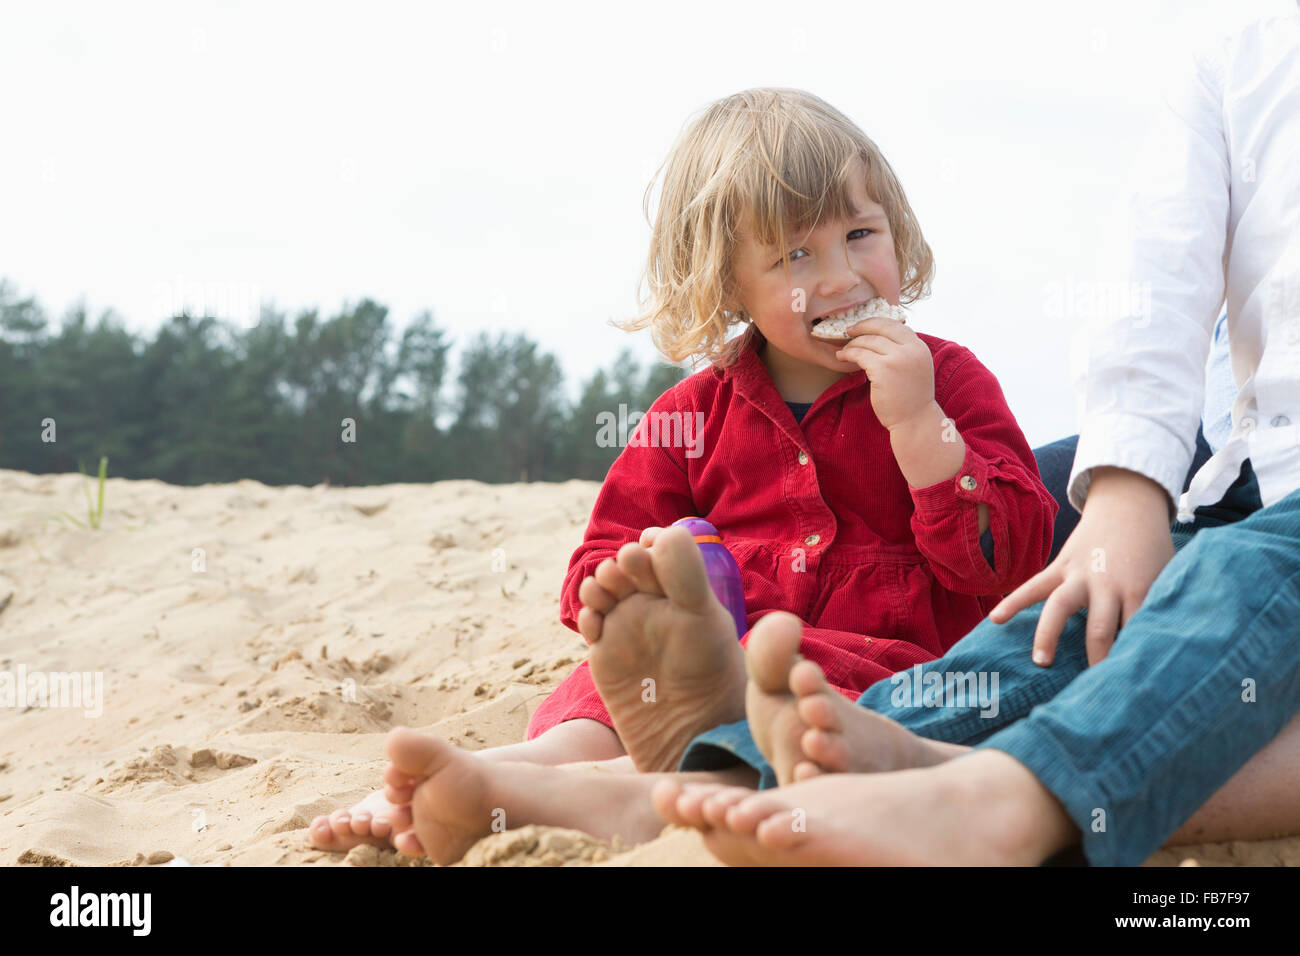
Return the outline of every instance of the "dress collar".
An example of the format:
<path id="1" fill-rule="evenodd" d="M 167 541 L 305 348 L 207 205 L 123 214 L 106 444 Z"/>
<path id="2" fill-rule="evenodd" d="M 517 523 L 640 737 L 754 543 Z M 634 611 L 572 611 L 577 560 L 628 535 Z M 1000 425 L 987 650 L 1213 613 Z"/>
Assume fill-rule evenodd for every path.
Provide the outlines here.
<path id="1" fill-rule="evenodd" d="M 733 364 L 716 370 L 724 380 L 729 379 L 734 380 L 736 388 L 752 400 L 762 397 L 777 399 L 784 403 L 776 389 L 770 373 L 758 352 L 759 347 L 764 341 L 762 335 L 752 325 L 741 337 L 736 360 Z M 833 398 L 842 393 L 867 382 L 865 372 L 859 369 L 836 381 L 817 397 L 813 404 Z"/>
<path id="2" fill-rule="evenodd" d="M 792 437 L 797 434 L 802 445 L 802 432 L 776 388 L 769 372 L 757 350 L 764 340 L 756 327 L 752 326 L 742 335 L 736 360 L 732 365 L 715 370 L 724 381 L 730 380 L 738 393 L 778 424 L 785 426 L 785 418 L 793 426 Z M 859 369 L 836 381 L 816 398 L 809 409 L 808 416 L 818 406 L 835 398 L 845 392 L 868 383 L 864 371 Z"/>

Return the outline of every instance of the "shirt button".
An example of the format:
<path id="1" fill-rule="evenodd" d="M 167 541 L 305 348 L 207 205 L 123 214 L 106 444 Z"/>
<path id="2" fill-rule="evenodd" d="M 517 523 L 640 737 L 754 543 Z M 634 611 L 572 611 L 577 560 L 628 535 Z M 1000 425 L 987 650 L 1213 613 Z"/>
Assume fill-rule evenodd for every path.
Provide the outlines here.
<path id="1" fill-rule="evenodd" d="M 809 546 L 813 546 L 819 543 L 820 539 L 820 535 L 814 533 L 805 538 L 805 544 Z"/>
<path id="2" fill-rule="evenodd" d="M 1273 427 L 1284 427 L 1290 424 L 1290 419 L 1282 414 L 1273 418 L 1270 423 Z"/>
<path id="3" fill-rule="evenodd" d="M 962 476 L 959 483 L 962 488 L 967 491 L 974 491 L 977 487 L 977 481 L 973 476 L 967 475 L 966 476 Z"/>
<path id="4" fill-rule="evenodd" d="M 809 457 L 805 451 L 801 449 L 798 454 L 798 461 L 800 465 L 806 465 L 809 461 Z"/>

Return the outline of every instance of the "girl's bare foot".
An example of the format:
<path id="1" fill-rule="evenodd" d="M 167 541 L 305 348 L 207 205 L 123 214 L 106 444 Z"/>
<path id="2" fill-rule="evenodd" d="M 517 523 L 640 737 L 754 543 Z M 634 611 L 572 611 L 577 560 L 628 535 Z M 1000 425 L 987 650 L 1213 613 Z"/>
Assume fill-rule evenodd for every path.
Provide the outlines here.
<path id="1" fill-rule="evenodd" d="M 329 814 L 316 817 L 310 824 L 309 835 L 312 845 L 321 850 L 343 852 L 361 844 L 384 846 L 390 845 L 395 834 L 410 828 L 412 822 L 409 806 L 393 806 L 385 797 L 383 791 L 374 791 L 349 809 L 340 808 Z"/>
<path id="2" fill-rule="evenodd" d="M 596 581 L 612 600 L 596 626 L 589 614 L 583 634 L 593 641 L 590 659 L 591 675 L 610 713 L 619 737 L 639 772 L 673 771 L 690 740 L 700 732 L 744 717 L 745 656 L 736 639 L 734 623 L 709 586 L 700 550 L 687 529 L 675 526 L 657 533 L 649 550 L 638 543 L 625 544 L 619 552 L 614 573 Z"/>
<path id="3" fill-rule="evenodd" d="M 746 690 L 746 712 L 752 737 L 776 773 L 781 786 L 829 772 L 873 773 L 934 765 L 965 753 L 969 748 L 918 737 L 888 718 L 867 708 L 857 706 L 828 684 L 818 664 L 797 657 L 802 625 L 796 616 L 776 611 L 759 620 L 750 634 L 745 657 L 749 680 Z"/>
<path id="4" fill-rule="evenodd" d="M 576 719 L 562 723 L 531 740 L 472 752 L 477 759 L 533 763 L 552 766 L 583 761 L 604 761 L 607 769 L 616 769 L 607 762 L 625 753 L 614 732 L 599 722 L 587 719 Z M 409 806 L 396 807 L 387 800 L 382 789 L 372 793 L 352 807 L 316 817 L 309 826 L 309 840 L 318 849 L 343 853 L 359 844 L 392 845 L 395 835 L 411 826 Z"/>
<path id="5" fill-rule="evenodd" d="M 869 774 L 831 774 L 759 794 L 726 787 L 686 788 L 671 778 L 656 785 L 651 799 L 665 821 L 702 830 L 708 849 L 721 860 L 736 865 L 1036 865 L 1078 839 L 1080 834 L 1060 804 L 1029 770 L 1006 753 L 984 750 L 928 768 Z"/>
<path id="6" fill-rule="evenodd" d="M 660 776 L 565 769 L 534 764 L 479 759 L 445 742 L 400 727 L 389 734 L 386 750 L 392 763 L 385 774 L 387 799 L 395 805 L 409 804 L 414 826 L 394 837 L 397 849 L 412 856 L 426 854 L 441 865 L 456 862 L 482 836 L 532 823 L 578 829 L 605 840 L 617 836 L 627 844 L 640 843 L 658 836 L 664 825 L 650 801 L 650 791 Z M 684 776 L 698 780 L 740 782 L 754 777 L 751 770 Z"/>

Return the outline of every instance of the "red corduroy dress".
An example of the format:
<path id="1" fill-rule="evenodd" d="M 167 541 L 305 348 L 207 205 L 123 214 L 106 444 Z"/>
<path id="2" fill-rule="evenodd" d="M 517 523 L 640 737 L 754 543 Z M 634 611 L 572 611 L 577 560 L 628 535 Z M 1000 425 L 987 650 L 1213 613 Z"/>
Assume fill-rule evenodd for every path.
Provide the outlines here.
<path id="1" fill-rule="evenodd" d="M 602 484 L 583 542 L 571 557 L 561 594 L 561 622 L 576 631 L 579 584 L 605 559 L 650 526 L 667 527 L 682 516 L 701 516 L 713 524 L 740 566 L 749 627 L 770 610 L 786 610 L 805 622 L 800 653 L 822 666 L 829 683 L 852 699 L 881 678 L 940 656 L 979 622 L 1005 594 L 1043 568 L 1050 551 L 1056 502 L 1042 484 L 1034 457 L 994 377 L 966 347 L 921 333 L 933 356 L 936 400 L 966 444 L 965 458 L 956 476 L 926 487 L 910 488 L 895 460 L 888 433 L 873 412 L 865 371 L 850 373 L 821 393 L 799 424 L 777 390 L 756 348 L 762 340 L 753 334 L 733 366 L 700 370 L 661 395 L 642 419 Z M 537 708 L 528 727 L 529 740 L 564 721 L 583 717 L 613 725 L 584 662 Z M 995 566 L 988 565 L 979 545 L 977 503 L 989 505 Z"/>

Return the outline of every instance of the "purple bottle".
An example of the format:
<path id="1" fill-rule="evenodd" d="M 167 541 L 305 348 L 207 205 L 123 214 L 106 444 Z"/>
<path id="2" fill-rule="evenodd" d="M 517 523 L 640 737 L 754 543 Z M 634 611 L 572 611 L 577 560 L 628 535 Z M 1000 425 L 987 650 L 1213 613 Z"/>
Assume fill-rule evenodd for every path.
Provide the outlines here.
<path id="1" fill-rule="evenodd" d="M 703 555 L 708 579 L 715 594 L 732 616 L 737 629 L 737 639 L 741 639 L 747 630 L 744 594 L 740 572 L 736 561 L 722 542 L 717 529 L 709 522 L 699 517 L 691 516 L 674 521 L 673 526 L 683 526 L 690 530 Z"/>

